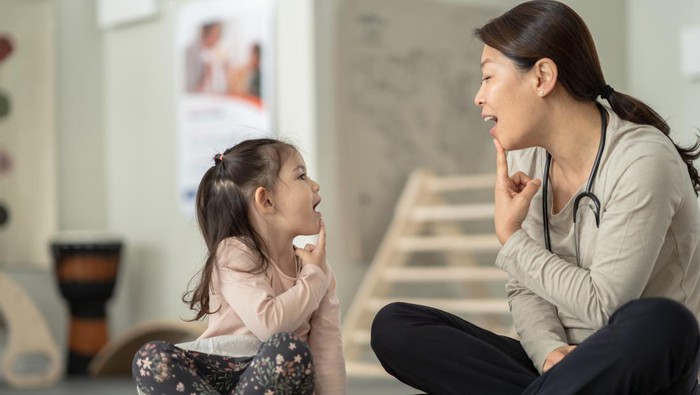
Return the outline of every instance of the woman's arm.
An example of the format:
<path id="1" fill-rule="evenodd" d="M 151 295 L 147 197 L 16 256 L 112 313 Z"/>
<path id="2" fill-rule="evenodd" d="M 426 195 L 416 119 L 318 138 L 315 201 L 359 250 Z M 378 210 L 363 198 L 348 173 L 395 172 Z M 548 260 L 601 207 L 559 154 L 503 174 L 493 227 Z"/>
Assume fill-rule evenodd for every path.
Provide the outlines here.
<path id="1" fill-rule="evenodd" d="M 340 307 L 336 292 L 336 279 L 329 264 L 327 270 L 330 279 L 330 285 L 318 308 L 312 315 L 310 325 L 309 343 L 315 366 L 315 377 L 316 393 L 326 395 L 344 395 L 346 390 L 346 374 L 343 354 L 340 321 Z"/>
<path id="2" fill-rule="evenodd" d="M 507 295 L 515 327 L 520 338 L 520 342 L 523 347 L 537 369 L 542 372 L 544 364 L 550 352 L 557 348 L 568 345 L 566 334 L 557 314 L 556 308 L 551 304 L 520 284 L 515 279 L 510 278 L 506 285 Z"/>
<path id="3" fill-rule="evenodd" d="M 605 192 L 608 197 L 603 203 L 600 226 L 595 237 L 595 250 L 589 268 L 583 268 L 568 262 L 551 253 L 521 229 L 515 232 L 504 245 L 495 264 L 504 269 L 521 284 L 565 312 L 580 319 L 594 329 L 604 326 L 613 312 L 625 302 L 640 297 L 648 282 L 674 215 L 682 200 L 682 182 L 688 182 L 687 171 L 677 157 L 677 153 L 666 145 L 645 142 L 634 148 L 629 148 L 616 159 L 621 165 L 608 175 L 605 185 L 611 191 Z"/>

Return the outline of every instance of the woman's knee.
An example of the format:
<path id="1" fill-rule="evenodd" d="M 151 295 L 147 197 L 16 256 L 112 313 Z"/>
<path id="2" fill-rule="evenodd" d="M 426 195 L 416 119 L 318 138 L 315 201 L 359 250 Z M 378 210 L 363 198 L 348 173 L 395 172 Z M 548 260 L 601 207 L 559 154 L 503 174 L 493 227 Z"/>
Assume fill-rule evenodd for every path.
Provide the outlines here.
<path id="1" fill-rule="evenodd" d="M 697 320 L 693 313 L 681 303 L 667 298 L 645 298 L 630 302 L 622 307 L 619 312 L 624 316 L 631 316 L 641 328 L 651 329 L 655 332 L 667 333 L 672 336 L 682 334 L 692 334 L 697 336 L 698 332 L 698 325 Z"/>
<path id="2" fill-rule="evenodd" d="M 405 347 L 407 339 L 405 338 L 411 336 L 409 322 L 416 311 L 416 306 L 411 304 L 400 302 L 393 302 L 381 308 L 375 316 L 371 326 L 371 335 L 370 344 L 375 353 L 380 353 L 398 347 Z"/>
<path id="3" fill-rule="evenodd" d="M 629 340 L 630 346 L 634 348 L 639 346 L 640 342 L 644 344 L 647 351 L 655 349 L 660 353 L 677 353 L 681 354 L 696 353 L 700 344 L 700 336 L 697 319 L 691 311 L 679 302 L 665 298 L 644 298 L 629 303 L 621 308 L 619 312 L 622 319 L 629 318 L 634 334 L 629 333 L 624 337 Z"/>

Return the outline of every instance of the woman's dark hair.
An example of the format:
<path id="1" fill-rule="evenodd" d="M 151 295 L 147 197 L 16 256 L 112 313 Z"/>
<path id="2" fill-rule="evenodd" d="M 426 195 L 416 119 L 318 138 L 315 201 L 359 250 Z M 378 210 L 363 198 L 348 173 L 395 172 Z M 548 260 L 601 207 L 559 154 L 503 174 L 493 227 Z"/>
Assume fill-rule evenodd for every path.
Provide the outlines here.
<path id="1" fill-rule="evenodd" d="M 474 35 L 485 44 L 499 51 L 514 62 L 521 71 L 528 71 L 542 58 L 552 59 L 558 67 L 558 81 L 571 96 L 580 101 L 595 101 L 599 95 L 608 100 L 611 108 L 620 118 L 634 123 L 650 125 L 658 129 L 670 138 L 670 127 L 659 114 L 636 98 L 613 90 L 606 84 L 593 39 L 587 27 L 578 14 L 565 4 L 552 0 L 535 0 L 520 4 L 474 31 Z M 690 178 L 697 195 L 700 190 L 700 177 L 692 162 L 700 157 L 700 139 L 689 148 L 683 148 L 674 143 L 677 150 L 687 166 Z"/>
<path id="2" fill-rule="evenodd" d="M 209 304 L 209 294 L 211 287 L 212 275 L 217 259 L 216 254 L 219 244 L 227 238 L 235 237 L 253 252 L 259 260 L 259 266 L 253 271 L 261 272 L 266 270 L 270 261 L 266 244 L 253 226 L 249 213 L 249 208 L 255 191 L 259 186 L 273 191 L 277 181 L 282 164 L 297 149 L 293 146 L 278 140 L 266 138 L 260 139 L 246 140 L 228 149 L 222 154 L 215 154 L 214 159 L 215 164 L 206 171 L 198 187 L 196 198 L 196 217 L 208 251 L 205 263 L 199 273 L 199 282 L 195 288 L 186 292 L 182 298 L 196 314 L 194 321 L 212 313 Z"/>

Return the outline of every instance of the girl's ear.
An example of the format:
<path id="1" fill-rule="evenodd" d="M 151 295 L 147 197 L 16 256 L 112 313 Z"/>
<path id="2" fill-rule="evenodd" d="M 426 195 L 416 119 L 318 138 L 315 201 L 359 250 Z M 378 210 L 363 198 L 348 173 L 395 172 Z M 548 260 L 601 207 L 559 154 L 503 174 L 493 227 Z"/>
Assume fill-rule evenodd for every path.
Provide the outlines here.
<path id="1" fill-rule="evenodd" d="M 270 213 L 274 211 L 273 197 L 270 191 L 269 191 L 263 187 L 258 187 L 254 193 L 254 197 L 253 202 L 257 210 L 262 213 Z"/>
<path id="2" fill-rule="evenodd" d="M 534 87 L 538 96 L 543 97 L 550 93 L 556 84 L 558 76 L 558 69 L 556 64 L 552 59 L 546 58 L 542 58 L 535 63 L 534 68 L 536 79 L 535 85 Z"/>

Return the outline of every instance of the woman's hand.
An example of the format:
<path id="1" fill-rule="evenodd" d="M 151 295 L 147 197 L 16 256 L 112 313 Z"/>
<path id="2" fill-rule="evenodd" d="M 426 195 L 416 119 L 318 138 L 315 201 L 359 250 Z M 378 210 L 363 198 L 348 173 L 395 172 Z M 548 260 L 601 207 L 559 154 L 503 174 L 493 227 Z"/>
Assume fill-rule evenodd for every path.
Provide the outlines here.
<path id="1" fill-rule="evenodd" d="M 549 353 L 546 359 L 542 369 L 543 373 L 549 370 L 563 359 L 569 353 L 577 346 L 575 345 L 570 345 L 566 346 L 563 346 L 555 349 Z"/>
<path id="2" fill-rule="evenodd" d="M 531 201 L 541 185 L 540 179 L 533 179 L 521 172 L 515 173 L 512 177 L 508 175 L 508 166 L 505 151 L 498 141 L 494 138 L 494 144 L 496 148 L 497 169 L 496 174 L 495 197 L 495 213 L 494 218 L 496 234 L 499 241 L 503 246 L 513 233 L 521 228 L 523 222 L 526 218 Z"/>
<path id="3" fill-rule="evenodd" d="M 325 271 L 326 261 L 326 231 L 325 224 L 321 218 L 320 223 L 319 237 L 316 245 L 310 244 L 306 244 L 304 248 L 295 248 L 295 254 L 301 259 L 302 267 L 308 264 L 316 265 Z"/>

